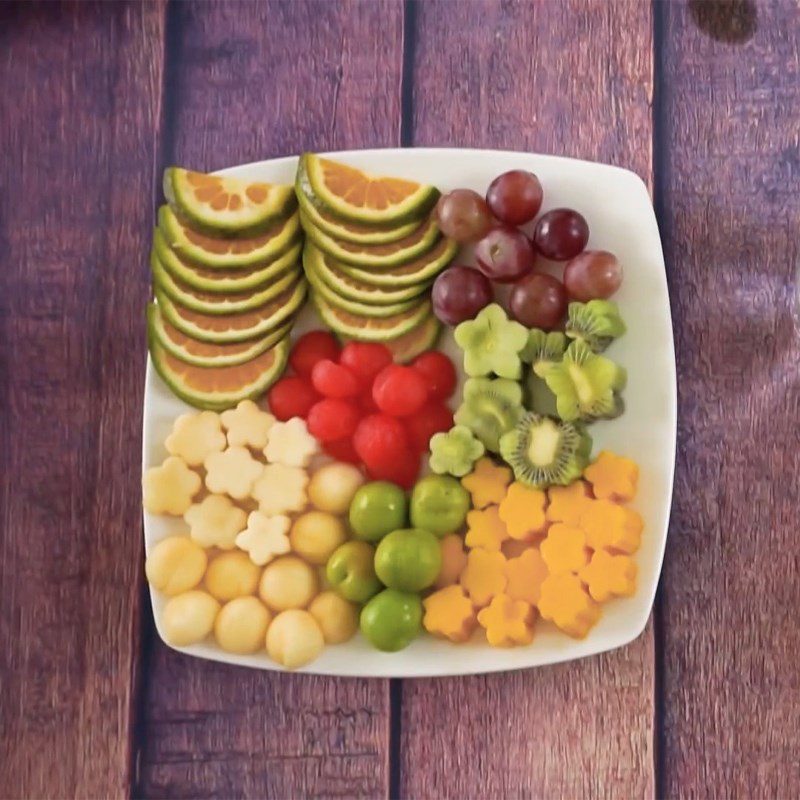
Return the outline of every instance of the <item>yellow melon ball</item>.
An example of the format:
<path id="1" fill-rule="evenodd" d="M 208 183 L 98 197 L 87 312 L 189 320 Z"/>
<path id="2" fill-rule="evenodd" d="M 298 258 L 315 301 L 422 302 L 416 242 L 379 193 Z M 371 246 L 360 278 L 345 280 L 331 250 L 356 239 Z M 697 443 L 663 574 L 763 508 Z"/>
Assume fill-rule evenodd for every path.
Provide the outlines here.
<path id="1" fill-rule="evenodd" d="M 214 624 L 214 632 L 217 643 L 225 651 L 238 654 L 250 654 L 264 648 L 265 637 L 272 615 L 259 599 L 253 596 L 243 596 L 234 599 L 224 605 L 219 612 Z"/>
<path id="2" fill-rule="evenodd" d="M 287 555 L 274 560 L 264 569 L 259 586 L 259 596 L 272 610 L 279 611 L 290 609 L 305 608 L 318 592 L 318 578 L 315 570 L 303 560 L 295 556 Z"/>
<path id="3" fill-rule="evenodd" d="M 365 477 L 361 471 L 353 465 L 338 462 L 325 465 L 314 473 L 308 487 L 308 495 L 311 502 L 317 509 L 335 514 L 346 514 L 357 490 L 365 481 Z"/>
<path id="4" fill-rule="evenodd" d="M 254 594 L 257 588 L 261 570 L 252 562 L 247 554 L 238 550 L 224 552 L 212 560 L 208 567 L 205 578 L 205 586 L 212 595 L 222 602 L 226 602 L 235 598 Z"/>
<path id="5" fill-rule="evenodd" d="M 358 628 L 359 620 L 359 611 L 356 605 L 347 601 L 334 591 L 326 591 L 319 594 L 311 603 L 308 610 L 320 626 L 326 643 L 331 644 L 342 643 L 352 638 Z"/>
<path id="6" fill-rule="evenodd" d="M 166 641 L 170 644 L 179 647 L 187 646 L 203 640 L 211 631 L 220 608 L 218 601 L 208 593 L 197 590 L 192 590 L 171 598 L 165 605 L 162 616 L 162 632 Z"/>
<path id="7" fill-rule="evenodd" d="M 314 565 L 324 565 L 333 551 L 347 539 L 347 531 L 342 519 L 326 512 L 320 511 L 310 511 L 296 518 L 290 533 L 290 542 L 293 551 Z"/>
<path id="8" fill-rule="evenodd" d="M 269 657 L 288 669 L 294 669 L 309 663 L 318 657 L 324 647 L 324 637 L 319 625 L 309 612 L 296 609 L 284 611 L 276 616 L 266 632 L 266 647 Z"/>
<path id="9" fill-rule="evenodd" d="M 161 541 L 153 547 L 146 559 L 145 572 L 147 579 L 152 586 L 168 596 L 174 596 L 190 590 L 199 584 L 206 570 L 207 558 L 205 551 L 189 537 L 173 536 Z"/>

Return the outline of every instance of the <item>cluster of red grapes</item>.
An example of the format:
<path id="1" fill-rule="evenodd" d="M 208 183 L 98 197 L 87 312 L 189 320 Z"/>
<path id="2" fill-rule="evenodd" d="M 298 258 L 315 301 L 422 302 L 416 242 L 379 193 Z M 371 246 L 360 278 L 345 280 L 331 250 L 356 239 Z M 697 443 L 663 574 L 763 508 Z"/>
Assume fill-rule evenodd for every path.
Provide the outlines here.
<path id="1" fill-rule="evenodd" d="M 445 235 L 461 243 L 474 242 L 478 267 L 452 266 L 435 280 L 432 295 L 434 310 L 440 320 L 451 326 L 472 318 L 495 298 L 492 283 L 512 284 L 508 310 L 512 317 L 526 326 L 550 330 L 559 326 L 565 316 L 568 300 L 586 301 L 611 296 L 621 285 L 622 269 L 616 257 L 607 251 L 585 251 L 590 229 L 583 216 L 573 209 L 561 208 L 548 211 L 537 220 L 531 239 L 517 227 L 536 218 L 543 201 L 542 185 L 535 174 L 521 170 L 513 170 L 500 175 L 492 181 L 485 198 L 470 189 L 457 189 L 441 197 L 436 210 L 440 228 Z M 562 281 L 535 268 L 538 257 L 565 263 Z"/>

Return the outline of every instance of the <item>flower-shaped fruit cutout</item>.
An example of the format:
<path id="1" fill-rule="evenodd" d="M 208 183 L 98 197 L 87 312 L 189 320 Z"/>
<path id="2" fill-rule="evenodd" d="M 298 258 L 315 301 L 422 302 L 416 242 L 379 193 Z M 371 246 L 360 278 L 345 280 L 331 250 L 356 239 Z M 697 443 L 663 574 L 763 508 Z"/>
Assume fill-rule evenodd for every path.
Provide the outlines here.
<path id="1" fill-rule="evenodd" d="M 496 465 L 491 458 L 486 457 L 478 460 L 475 465 L 472 472 L 462 478 L 460 483 L 470 492 L 473 508 L 482 509 L 493 504 L 499 504 L 505 497 L 512 478 L 511 470 L 505 466 Z"/>
<path id="2" fill-rule="evenodd" d="M 530 604 L 521 600 L 514 600 L 506 594 L 498 594 L 492 600 L 489 606 L 481 610 L 478 614 L 478 620 L 481 626 L 485 628 L 487 640 L 491 646 L 500 647 L 512 646 L 518 644 L 529 644 L 533 638 L 533 627 L 537 613 Z"/>
<path id="3" fill-rule="evenodd" d="M 579 480 L 567 486 L 551 486 L 547 491 L 549 502 L 546 513 L 547 521 L 560 522 L 575 526 L 579 525 L 581 516 L 591 503 L 588 493 L 588 488 L 585 482 Z"/>
<path id="4" fill-rule="evenodd" d="M 633 559 L 625 555 L 612 555 L 603 550 L 598 550 L 593 555 L 589 564 L 580 570 L 579 576 L 583 582 L 587 584 L 590 596 L 598 602 L 605 602 L 613 597 L 630 596 L 634 594 L 636 586 L 637 566 Z"/>
<path id="5" fill-rule="evenodd" d="M 502 553 L 489 551 L 479 548 L 470 551 L 467 557 L 467 564 L 460 577 L 460 583 L 471 599 L 474 604 L 480 607 L 487 605 L 495 595 L 505 591 L 507 581 L 505 573 L 505 567 L 506 559 Z"/>
<path id="6" fill-rule="evenodd" d="M 181 457 L 188 465 L 197 467 L 203 465 L 206 458 L 213 453 L 223 451 L 226 445 L 226 439 L 221 427 L 219 415 L 209 410 L 197 413 L 188 413 L 179 416 L 175 421 L 171 432 L 165 441 L 166 450 L 172 455 Z"/>
<path id="7" fill-rule="evenodd" d="M 599 453 L 595 461 L 585 469 L 584 476 L 592 484 L 595 497 L 599 499 L 612 499 L 623 502 L 632 500 L 636 495 L 639 473 L 639 467 L 633 460 L 619 456 L 609 451 L 604 450 Z"/>
<path id="8" fill-rule="evenodd" d="M 319 445 L 317 441 L 308 431 L 305 421 L 298 417 L 294 417 L 287 421 L 274 423 L 270 429 L 268 442 L 264 450 L 265 457 L 269 463 L 297 467 L 305 467 L 319 451 Z"/>
<path id="9" fill-rule="evenodd" d="M 528 548 L 517 557 L 509 559 L 506 564 L 507 585 L 506 594 L 514 600 L 521 600 L 534 605 L 538 605 L 542 584 L 549 573 L 547 566 L 539 550 L 535 548 Z"/>
<path id="10" fill-rule="evenodd" d="M 290 517 L 283 515 L 268 516 L 258 510 L 250 514 L 247 521 L 247 528 L 236 536 L 235 545 L 241 549 L 247 552 L 252 562 L 259 566 L 263 566 L 270 562 L 274 557 L 288 553 L 291 548 L 288 534 L 291 524 Z"/>
<path id="11" fill-rule="evenodd" d="M 184 518 L 189 526 L 191 538 L 198 544 L 204 548 L 215 547 L 225 550 L 229 550 L 234 548 L 237 535 L 245 528 L 247 520 L 246 512 L 235 506 L 228 496 L 211 494 L 207 496 L 198 504 L 193 505 L 184 513 Z"/>
<path id="12" fill-rule="evenodd" d="M 546 495 L 543 491 L 526 486 L 518 482 L 514 482 L 509 486 L 506 496 L 499 506 L 499 517 L 505 523 L 509 536 L 514 539 L 530 541 L 537 534 L 543 531 L 546 523 L 545 514 Z"/>
<path id="13" fill-rule="evenodd" d="M 482 456 L 485 450 L 484 445 L 476 439 L 471 430 L 464 426 L 457 425 L 445 433 L 438 433 L 431 437 L 429 444 L 431 453 L 430 460 L 430 466 L 432 471 L 438 474 L 450 474 L 456 477 L 464 476 L 471 470 L 475 461 Z"/>
<path id="14" fill-rule="evenodd" d="M 451 585 L 433 593 L 423 600 L 425 611 L 423 625 L 429 633 L 444 637 L 454 642 L 462 642 L 467 640 L 474 629 L 476 622 L 475 611 L 472 603 L 465 595 L 461 586 Z"/>
<path id="15" fill-rule="evenodd" d="M 176 456 L 170 456 L 159 466 L 148 469 L 142 479 L 143 505 L 146 511 L 153 514 L 166 514 L 180 516 L 191 506 L 193 497 L 201 490 L 202 480 L 198 474 L 189 469 L 183 459 Z"/>
<path id="16" fill-rule="evenodd" d="M 528 330 L 517 322 L 509 320 L 505 312 L 500 305 L 493 303 L 484 308 L 474 319 L 462 322 L 455 329 L 454 336 L 457 343 L 464 351 L 464 370 L 470 377 L 478 377 L 493 374 L 515 380 L 521 378 L 522 370 L 520 353 L 528 342 Z"/>
<path id="17" fill-rule="evenodd" d="M 243 446 L 262 451 L 268 443 L 268 434 L 275 421 L 274 416 L 260 409 L 256 403 L 251 400 L 242 400 L 236 408 L 225 411 L 220 415 L 222 423 L 227 432 L 228 444 L 232 446 Z"/>
<path id="18" fill-rule="evenodd" d="M 463 538 L 458 534 L 449 534 L 440 540 L 440 549 L 442 560 L 441 568 L 434 585 L 438 589 L 457 583 L 467 563 L 467 556 L 465 551 Z"/>
<path id="19" fill-rule="evenodd" d="M 551 575 L 567 572 L 575 573 L 587 564 L 588 558 L 585 533 L 582 529 L 569 526 L 563 523 L 555 523 L 549 528 L 547 536 L 540 546 L 541 555 Z"/>
<path id="20" fill-rule="evenodd" d="M 498 506 L 491 506 L 483 510 L 473 510 L 468 512 L 466 517 L 467 529 L 465 540 L 466 545 L 471 548 L 480 547 L 490 551 L 500 551 L 502 543 L 508 538 L 508 534 L 505 523 L 500 519 Z"/>
<path id="21" fill-rule="evenodd" d="M 608 500 L 592 500 L 580 519 L 580 526 L 585 532 L 588 546 L 594 550 L 605 549 L 630 554 L 636 552 L 640 548 L 643 525 L 641 517 L 631 509 L 614 503 Z"/>
<path id="22" fill-rule="evenodd" d="M 576 638 L 584 638 L 600 616 L 600 606 L 592 600 L 577 576 L 567 573 L 549 575 L 542 584 L 538 608 L 543 619 L 553 621 L 561 630 Z"/>
<path id="23" fill-rule="evenodd" d="M 260 511 L 267 515 L 283 514 L 289 512 L 301 511 L 307 504 L 307 488 L 309 477 L 305 470 L 298 467 L 288 466 L 281 464 L 268 464 L 263 469 L 261 476 L 253 486 L 252 497 L 258 502 Z"/>
<path id="24" fill-rule="evenodd" d="M 223 452 L 210 454 L 204 463 L 207 472 L 205 482 L 209 491 L 218 494 L 226 494 L 235 499 L 242 500 L 250 496 L 256 481 L 262 474 L 264 465 L 254 459 L 246 447 L 230 447 Z"/>
<path id="25" fill-rule="evenodd" d="M 615 302 L 602 299 L 594 299 L 585 303 L 577 302 L 570 303 L 568 307 L 568 318 L 565 328 L 566 336 L 573 339 L 582 341 L 596 353 L 603 352 L 614 339 L 623 335 L 626 331 L 626 327 Z"/>

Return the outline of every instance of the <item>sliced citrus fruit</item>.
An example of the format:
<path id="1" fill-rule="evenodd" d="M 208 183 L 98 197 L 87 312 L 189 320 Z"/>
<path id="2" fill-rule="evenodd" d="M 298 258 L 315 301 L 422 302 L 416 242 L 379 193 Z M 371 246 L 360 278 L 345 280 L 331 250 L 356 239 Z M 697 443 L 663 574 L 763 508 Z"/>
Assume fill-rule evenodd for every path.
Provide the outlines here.
<path id="1" fill-rule="evenodd" d="M 208 315 L 193 311 L 176 304 L 156 285 L 154 290 L 160 310 L 167 322 L 184 334 L 199 341 L 218 343 L 240 342 L 261 337 L 274 331 L 300 308 L 304 301 L 307 290 L 307 282 L 303 278 L 267 303 L 253 310 L 237 314 L 217 315 Z"/>
<path id="2" fill-rule="evenodd" d="M 441 331 L 441 322 L 431 313 L 423 321 L 406 333 L 399 337 L 386 343 L 393 355 L 393 360 L 397 363 L 406 363 L 412 360 L 422 353 L 434 347 Z"/>
<path id="3" fill-rule="evenodd" d="M 168 167 L 164 173 L 164 193 L 170 205 L 178 216 L 187 220 L 191 226 L 208 232 L 227 235 L 254 235 L 265 231 L 280 218 L 286 216 L 297 202 L 292 186 L 272 184 L 261 181 L 247 181 L 232 177 L 196 172 L 177 167 Z"/>
<path id="4" fill-rule="evenodd" d="M 272 332 L 261 338 L 236 343 L 216 344 L 194 340 L 175 328 L 166 321 L 155 303 L 149 303 L 147 309 L 148 331 L 149 336 L 157 341 L 159 345 L 172 355 L 182 361 L 192 365 L 205 367 L 238 365 L 252 359 L 271 347 L 290 333 L 294 320 L 290 319 Z"/>
<path id="5" fill-rule="evenodd" d="M 312 292 L 312 300 L 319 316 L 334 332 L 345 338 L 366 341 L 387 342 L 402 335 L 414 327 L 431 312 L 431 304 L 427 299 L 404 312 L 387 317 L 372 317 L 351 313 L 328 303 L 318 292 Z"/>
<path id="6" fill-rule="evenodd" d="M 278 221 L 263 234 L 255 237 L 229 238 L 214 237 L 194 230 L 179 219 L 168 205 L 161 205 L 158 214 L 158 227 L 170 247 L 182 258 L 191 263 L 207 268 L 245 268 L 265 264 L 277 258 L 301 238 L 300 215 L 295 212 Z"/>
<path id="7" fill-rule="evenodd" d="M 250 360 L 239 365 L 222 367 L 201 367 L 183 362 L 167 351 L 153 338 L 150 342 L 150 351 L 155 369 L 174 394 L 189 404 L 202 409 L 220 410 L 234 406 L 242 400 L 256 397 L 264 393 L 283 372 L 288 358 L 289 341 L 285 338 L 269 349 Z"/>
<path id="8" fill-rule="evenodd" d="M 440 193 L 435 187 L 398 178 L 373 176 L 353 167 L 306 152 L 299 159 L 296 183 L 297 192 L 304 194 L 309 201 L 342 219 L 366 224 L 381 225 L 392 223 L 401 223 L 424 216 L 435 205 Z"/>

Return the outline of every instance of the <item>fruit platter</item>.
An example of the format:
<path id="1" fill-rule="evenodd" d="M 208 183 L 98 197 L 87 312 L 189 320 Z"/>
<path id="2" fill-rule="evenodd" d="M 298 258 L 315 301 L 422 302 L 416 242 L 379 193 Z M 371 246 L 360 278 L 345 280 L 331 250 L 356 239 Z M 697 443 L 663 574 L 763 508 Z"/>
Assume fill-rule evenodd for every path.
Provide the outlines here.
<path id="1" fill-rule="evenodd" d="M 405 149 L 303 154 L 204 174 L 182 167 L 167 168 L 149 256 L 154 296 L 146 309 L 149 351 L 144 407 L 142 488 L 147 575 L 157 632 L 168 645 L 191 655 L 257 668 L 367 677 L 406 677 L 477 673 L 530 667 L 583 657 L 625 645 L 643 632 L 652 607 L 667 536 L 676 438 L 675 365 L 667 285 L 658 229 L 647 189 L 637 175 L 617 167 L 550 156 L 495 151 Z"/>

